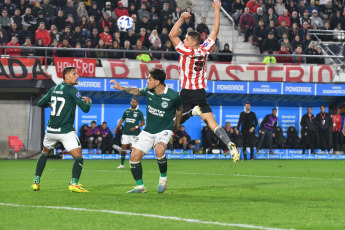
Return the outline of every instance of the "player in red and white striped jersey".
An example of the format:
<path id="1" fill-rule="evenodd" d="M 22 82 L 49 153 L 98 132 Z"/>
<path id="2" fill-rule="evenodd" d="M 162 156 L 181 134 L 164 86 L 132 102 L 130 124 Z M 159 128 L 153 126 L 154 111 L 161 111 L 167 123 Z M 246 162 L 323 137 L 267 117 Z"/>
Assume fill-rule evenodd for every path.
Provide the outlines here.
<path id="1" fill-rule="evenodd" d="M 215 17 L 213 31 L 209 37 L 201 45 L 201 37 L 199 33 L 195 31 L 189 31 L 182 43 L 178 36 L 178 32 L 185 19 L 192 17 L 188 12 L 183 13 L 178 21 L 176 22 L 169 35 L 170 39 L 175 47 L 176 51 L 180 53 L 179 64 L 179 75 L 181 86 L 181 90 L 180 95 L 183 101 L 183 113 L 181 124 L 182 124 L 192 116 L 199 115 L 201 118 L 208 126 L 228 147 L 232 156 L 233 160 L 236 164 L 239 160 L 239 156 L 235 144 L 231 142 L 224 129 L 218 125 L 215 119 L 211 108 L 207 101 L 205 88 L 207 87 L 207 58 L 213 47 L 219 31 L 221 2 L 218 0 L 214 0 L 212 4 L 215 13 Z"/>

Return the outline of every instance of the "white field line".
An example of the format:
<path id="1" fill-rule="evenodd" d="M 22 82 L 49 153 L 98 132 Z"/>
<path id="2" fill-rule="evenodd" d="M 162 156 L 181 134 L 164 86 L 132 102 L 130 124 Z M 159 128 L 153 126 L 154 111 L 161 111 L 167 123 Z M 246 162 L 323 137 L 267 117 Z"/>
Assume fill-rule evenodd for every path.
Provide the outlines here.
<path id="1" fill-rule="evenodd" d="M 137 216 L 153 218 L 159 219 L 172 220 L 191 223 L 204 224 L 221 226 L 230 227 L 245 228 L 250 229 L 273 230 L 287 230 L 289 229 L 275 228 L 267 227 L 244 224 L 224 223 L 221 222 L 207 221 L 195 219 L 182 218 L 173 216 L 163 216 L 159 215 L 142 213 L 126 212 L 111 210 L 101 210 L 81 208 L 68 207 L 50 206 L 41 206 L 29 205 L 25 205 L 6 203 L 0 203 L 0 206 L 14 207 L 33 208 L 50 209 L 65 210 L 82 211 L 86 212 L 105 213 L 113 214 L 118 215 Z"/>
<path id="2" fill-rule="evenodd" d="M 274 178 L 291 179 L 302 179 L 319 180 L 335 180 L 344 181 L 345 179 L 343 178 L 321 178 L 305 177 L 296 177 L 280 176 L 271 176 L 255 175 L 249 175 L 235 174 L 235 176 L 246 177 L 263 178 Z"/>

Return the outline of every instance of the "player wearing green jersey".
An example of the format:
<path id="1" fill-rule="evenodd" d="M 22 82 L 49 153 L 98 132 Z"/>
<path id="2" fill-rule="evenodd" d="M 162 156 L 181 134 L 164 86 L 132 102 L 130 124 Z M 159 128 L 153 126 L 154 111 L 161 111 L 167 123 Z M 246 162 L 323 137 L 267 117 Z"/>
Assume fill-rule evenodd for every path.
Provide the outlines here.
<path id="1" fill-rule="evenodd" d="M 146 97 L 147 101 L 147 116 L 145 128 L 143 130 L 135 139 L 133 145 L 133 150 L 130 159 L 131 172 L 136 182 L 137 186 L 127 193 L 145 193 L 146 191 L 143 181 L 141 159 L 151 148 L 154 148 L 160 171 L 160 177 L 157 192 L 162 193 L 166 190 L 167 184 L 167 159 L 165 155 L 165 151 L 173 133 L 173 128 L 176 132 L 180 124 L 183 108 L 181 98 L 177 92 L 167 87 L 164 83 L 166 76 L 165 71 L 157 68 L 153 68 L 149 72 L 147 83 L 147 87 L 143 89 L 124 87 L 120 86 L 114 79 L 110 82 L 116 85 L 112 87 L 134 95 L 141 95 Z M 176 113 L 176 121 L 175 126 L 173 119 Z"/>
<path id="2" fill-rule="evenodd" d="M 119 126 L 120 127 L 125 120 L 125 124 L 123 132 L 121 139 L 122 150 L 121 153 L 121 164 L 116 168 L 125 168 L 124 164 L 128 143 L 130 146 L 130 151 L 132 151 L 132 144 L 134 140 L 134 138 L 138 135 L 140 131 L 140 127 L 144 126 L 145 122 L 144 117 L 142 111 L 137 108 L 138 104 L 138 99 L 133 97 L 130 104 L 132 106 L 124 112 L 122 117 L 114 130 L 115 135 Z"/>
<path id="3" fill-rule="evenodd" d="M 72 179 L 68 189 L 72 192 L 88 192 L 79 183 L 78 184 L 83 165 L 83 161 L 80 141 L 75 131 L 74 124 L 76 105 L 80 107 L 82 111 L 87 113 L 90 109 L 92 103 L 90 98 L 86 97 L 82 97 L 78 89 L 73 86 L 78 84 L 78 74 L 75 67 L 66 67 L 63 71 L 63 83 L 55 86 L 38 102 L 38 106 L 45 108 L 50 107 L 51 109 L 50 118 L 47 125 L 47 128 L 43 143 L 43 150 L 37 162 L 34 184 L 31 186 L 34 191 L 40 191 L 40 178 L 45 167 L 48 156 L 54 148 L 57 142 L 62 142 L 65 148 L 75 159 L 72 171 Z"/>

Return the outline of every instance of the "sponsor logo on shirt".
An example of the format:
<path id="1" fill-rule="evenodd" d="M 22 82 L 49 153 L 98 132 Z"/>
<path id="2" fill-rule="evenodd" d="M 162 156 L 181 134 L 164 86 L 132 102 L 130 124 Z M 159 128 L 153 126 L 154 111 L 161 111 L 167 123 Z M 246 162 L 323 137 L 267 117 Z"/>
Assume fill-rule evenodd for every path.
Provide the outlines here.
<path id="1" fill-rule="evenodd" d="M 162 111 L 152 107 L 149 105 L 148 106 L 148 112 L 154 115 L 161 117 L 163 117 L 165 113 L 165 111 Z"/>
<path id="2" fill-rule="evenodd" d="M 126 118 L 126 122 L 131 123 L 135 123 L 136 120 L 131 118 Z"/>
<path id="3" fill-rule="evenodd" d="M 48 131 L 55 132 L 61 132 L 61 128 L 55 129 L 48 126 L 47 129 Z"/>

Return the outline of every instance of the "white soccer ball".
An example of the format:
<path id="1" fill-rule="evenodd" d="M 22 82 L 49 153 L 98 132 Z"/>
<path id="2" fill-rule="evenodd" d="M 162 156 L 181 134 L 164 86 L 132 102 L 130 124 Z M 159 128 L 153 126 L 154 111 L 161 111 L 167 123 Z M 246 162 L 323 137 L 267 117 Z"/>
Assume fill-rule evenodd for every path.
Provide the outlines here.
<path id="1" fill-rule="evenodd" d="M 117 23 L 119 30 L 122 31 L 126 32 L 131 29 L 133 29 L 133 26 L 134 22 L 132 18 L 127 16 L 122 16 L 118 19 Z"/>

